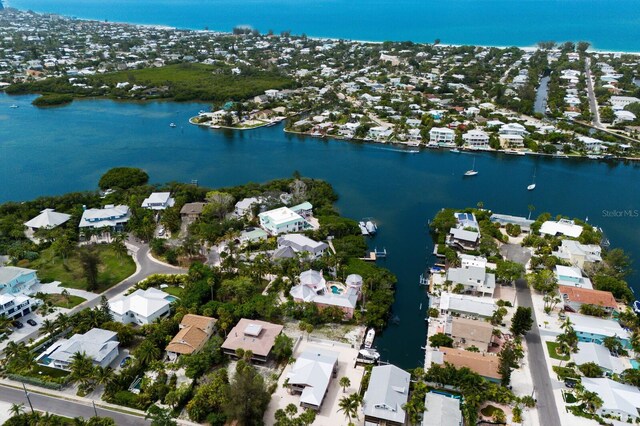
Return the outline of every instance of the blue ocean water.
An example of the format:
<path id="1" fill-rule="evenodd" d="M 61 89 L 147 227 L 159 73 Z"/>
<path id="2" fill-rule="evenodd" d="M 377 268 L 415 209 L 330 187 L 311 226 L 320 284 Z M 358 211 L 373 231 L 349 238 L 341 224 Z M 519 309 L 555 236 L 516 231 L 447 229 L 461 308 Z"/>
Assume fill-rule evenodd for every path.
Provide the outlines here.
<path id="1" fill-rule="evenodd" d="M 640 268 L 640 187 L 637 183 L 640 164 L 482 154 L 475 155 L 478 176 L 464 179 L 463 173 L 471 167 L 474 155 L 428 150 L 415 153 L 393 146 L 308 138 L 283 133 L 281 125 L 248 131 L 209 130 L 190 125 L 186 120 L 203 108 L 203 104 L 162 102 L 133 103 L 98 100 L 74 101 L 71 105 L 54 108 L 35 108 L 30 103 L 35 96 L 12 97 L 0 94 L 0 202 L 27 200 L 39 196 L 81 190 L 95 190 L 101 174 L 115 166 L 143 167 L 154 182 L 198 180 L 200 184 L 215 187 L 263 181 L 290 176 L 296 169 L 306 176 L 328 180 L 340 196 L 337 206 L 343 215 L 356 219 L 373 216 L 379 225 L 379 234 L 369 242 L 371 247 L 386 248 L 390 256 L 379 263 L 397 275 L 398 283 L 393 313 L 401 322 L 389 326 L 375 341 L 384 359 L 407 369 L 422 365 L 424 353 L 420 348 L 425 342 L 427 298 L 424 288 L 418 285 L 419 276 L 434 260 L 431 256 L 433 245 L 427 230 L 427 220 L 444 207 L 468 207 L 483 201 L 485 208 L 508 214 L 528 215 L 528 205 L 535 205 L 534 215 L 546 211 L 585 219 L 604 228 L 613 246 L 622 248 L 636 260 L 635 267 Z M 639 273 L 629 279 L 636 292 L 640 291 Z M 536 169 L 536 191 L 526 191 Z M 178 123 L 176 128 L 168 127 L 171 122 Z"/>
<path id="2" fill-rule="evenodd" d="M 230 31 L 235 25 L 249 25 L 263 32 L 290 30 L 295 34 L 374 41 L 399 41 L 432 42 L 438 38 L 444 43 L 507 46 L 531 46 L 542 40 L 567 41 L 589 40 L 596 49 L 623 51 L 640 51 L 640 7 L 637 0 L 487 0 L 259 0 L 8 0 L 11 7 L 103 20 L 149 24 L 159 24 L 185 28 Z"/>

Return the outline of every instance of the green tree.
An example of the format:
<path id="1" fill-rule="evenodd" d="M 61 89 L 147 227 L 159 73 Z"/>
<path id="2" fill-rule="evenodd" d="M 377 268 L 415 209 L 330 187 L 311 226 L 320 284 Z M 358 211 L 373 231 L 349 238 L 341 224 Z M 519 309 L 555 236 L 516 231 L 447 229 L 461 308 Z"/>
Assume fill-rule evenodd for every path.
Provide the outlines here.
<path id="1" fill-rule="evenodd" d="M 541 293 L 547 293 L 554 292 L 558 287 L 557 280 L 553 272 L 545 269 L 536 273 L 536 272 L 527 275 L 528 284 L 533 287 L 537 291 Z"/>
<path id="2" fill-rule="evenodd" d="M 135 350 L 133 353 L 134 356 L 140 365 L 146 366 L 153 361 L 159 358 L 161 354 L 160 350 L 154 342 L 146 338 Z"/>
<path id="3" fill-rule="evenodd" d="M 528 307 L 521 307 L 520 305 L 517 309 L 512 319 L 510 330 L 514 336 L 524 336 L 531 328 L 533 326 L 532 309 Z"/>
<path id="4" fill-rule="evenodd" d="M 291 357 L 293 349 L 293 339 L 282 333 L 276 337 L 272 351 L 273 354 L 276 360 L 279 362 L 287 360 Z"/>
<path id="5" fill-rule="evenodd" d="M 496 266 L 496 279 L 501 282 L 510 283 L 518 279 L 523 276 L 525 271 L 524 267 L 520 264 L 515 262 L 503 260 L 498 260 Z"/>
<path id="6" fill-rule="evenodd" d="M 453 347 L 453 339 L 449 336 L 443 333 L 438 333 L 429 337 L 430 346 L 435 348 L 440 347 Z"/>
<path id="7" fill-rule="evenodd" d="M 79 258 L 83 271 L 84 277 L 87 282 L 87 291 L 93 291 L 98 289 L 98 274 L 101 261 L 97 250 L 92 246 L 86 246 L 79 251 Z"/>
<path id="8" fill-rule="evenodd" d="M 159 407 L 154 404 L 149 407 L 145 416 L 145 420 L 151 420 L 151 426 L 176 426 L 177 422 L 173 418 L 169 409 Z"/>
<path id="9" fill-rule="evenodd" d="M 206 194 L 207 203 L 203 210 L 203 214 L 210 214 L 219 219 L 220 220 L 224 219 L 225 215 L 230 212 L 233 206 L 234 198 L 233 196 L 227 193 L 218 191 L 211 191 Z"/>
<path id="10" fill-rule="evenodd" d="M 350 379 L 348 377 L 344 376 L 340 379 L 339 384 L 343 389 L 343 393 L 345 393 L 347 388 L 351 385 Z"/>
<path id="11" fill-rule="evenodd" d="M 583 375 L 590 378 L 602 377 L 603 373 L 602 368 L 592 361 L 587 363 L 581 364 L 578 368 Z"/>
<path id="12" fill-rule="evenodd" d="M 98 186 L 103 190 L 110 189 L 126 189 L 138 186 L 144 185 L 148 182 L 149 178 L 148 174 L 141 169 L 128 167 L 117 167 L 109 170 L 100 178 Z"/>
<path id="13" fill-rule="evenodd" d="M 261 425 L 263 416 L 270 400 L 270 394 L 267 389 L 264 380 L 255 367 L 241 359 L 237 363 L 236 368 L 236 372 L 230 384 L 228 395 L 228 400 L 224 407 L 224 411 L 228 419 L 236 420 L 243 426 Z"/>
<path id="14" fill-rule="evenodd" d="M 512 371 L 514 368 L 518 367 L 518 363 L 523 355 L 522 349 L 518 347 L 517 343 L 512 340 L 505 343 L 502 349 L 498 355 L 500 361 L 498 370 L 501 375 L 501 384 L 505 386 L 509 385 Z"/>
<path id="15" fill-rule="evenodd" d="M 339 402 L 339 407 L 338 411 L 343 413 L 347 419 L 349 424 L 351 424 L 353 418 L 358 418 L 358 409 L 361 402 L 360 396 L 356 393 L 346 396 L 342 397 Z"/>

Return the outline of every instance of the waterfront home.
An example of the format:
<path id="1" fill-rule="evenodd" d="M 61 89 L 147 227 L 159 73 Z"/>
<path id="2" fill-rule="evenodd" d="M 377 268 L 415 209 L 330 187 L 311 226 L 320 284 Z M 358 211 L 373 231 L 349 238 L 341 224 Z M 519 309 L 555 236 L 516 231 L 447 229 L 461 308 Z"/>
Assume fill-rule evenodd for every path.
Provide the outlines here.
<path id="1" fill-rule="evenodd" d="M 305 254 L 306 252 L 312 259 L 317 259 L 323 256 L 326 250 L 329 246 L 323 242 L 317 242 L 301 234 L 287 234 L 277 238 L 278 248 L 291 247 L 295 253 Z"/>
<path id="2" fill-rule="evenodd" d="M 516 225 L 520 226 L 522 232 L 530 232 L 530 227 L 535 221 L 528 219 L 524 217 L 515 216 L 500 214 L 492 214 L 490 218 L 491 222 L 500 224 L 501 227 L 504 227 L 508 224 Z"/>
<path id="3" fill-rule="evenodd" d="M 490 138 L 488 134 L 481 130 L 474 129 L 465 133 L 462 137 L 464 141 L 466 146 L 473 149 L 489 149 L 489 142 Z"/>
<path id="4" fill-rule="evenodd" d="M 393 365 L 384 365 L 372 367 L 369 383 L 363 399 L 363 408 L 365 425 L 375 425 L 402 426 L 406 424 L 407 416 L 404 407 L 408 400 L 411 377 L 409 373 Z"/>
<path id="5" fill-rule="evenodd" d="M 283 207 L 258 214 L 260 225 L 263 229 L 272 235 L 276 236 L 283 233 L 298 232 L 302 231 L 310 227 L 306 220 L 299 214 L 287 207 Z"/>
<path id="6" fill-rule="evenodd" d="M 623 110 L 627 106 L 633 103 L 640 103 L 640 99 L 636 97 L 622 96 L 611 96 L 610 101 L 613 110 Z"/>
<path id="7" fill-rule="evenodd" d="M 192 222 L 198 219 L 202 213 L 206 203 L 202 202 L 194 202 L 192 203 L 185 203 L 182 207 L 180 212 L 182 220 L 184 220 Z"/>
<path id="8" fill-rule="evenodd" d="M 167 317 L 170 313 L 170 305 L 177 298 L 165 292 L 152 287 L 145 290 L 139 289 L 128 295 L 116 296 L 108 301 L 109 309 L 114 321 L 120 322 L 124 324 L 130 324 L 145 325 L 153 323 L 156 319 Z"/>
<path id="9" fill-rule="evenodd" d="M 250 231 L 246 230 L 241 232 L 239 239 L 240 242 L 243 243 L 255 242 L 265 240 L 269 237 L 268 233 L 262 229 L 256 228 Z"/>
<path id="10" fill-rule="evenodd" d="M 248 218 L 253 218 L 253 211 L 254 207 L 259 205 L 263 201 L 259 198 L 255 197 L 249 197 L 241 200 L 236 203 L 234 209 L 234 216 L 241 218 L 247 217 Z"/>
<path id="11" fill-rule="evenodd" d="M 0 316 L 2 316 L 12 320 L 19 318 L 32 312 L 38 307 L 40 303 L 39 299 L 32 298 L 23 294 L 18 294 L 4 293 L 0 295 Z"/>
<path id="12" fill-rule="evenodd" d="M 611 292 L 577 287 L 573 286 L 560 285 L 558 290 L 563 299 L 564 307 L 565 311 L 580 312 L 581 305 L 587 305 L 599 307 L 603 309 L 610 314 L 619 307 L 614 297 Z"/>
<path id="13" fill-rule="evenodd" d="M 512 134 L 499 134 L 499 140 L 501 147 L 506 148 L 524 148 L 524 140 L 523 136 Z"/>
<path id="14" fill-rule="evenodd" d="M 635 423 L 640 419 L 640 391 L 637 387 L 617 382 L 607 378 L 592 378 L 582 377 L 581 382 L 586 391 L 592 392 L 599 396 L 602 401 L 602 405 L 597 409 L 596 413 L 600 416 L 607 416 L 619 417 L 622 422 Z"/>
<path id="15" fill-rule="evenodd" d="M 476 231 L 472 231 L 460 228 L 450 228 L 449 233 L 446 240 L 446 244 L 459 249 L 472 251 L 478 248 L 480 240 L 480 233 Z"/>
<path id="16" fill-rule="evenodd" d="M 602 345 L 605 337 L 614 337 L 626 348 L 630 348 L 630 335 L 617 321 L 609 319 L 605 319 L 584 315 L 569 313 L 568 317 L 572 324 L 573 328 L 577 334 L 580 341 L 587 342 L 591 342 Z"/>
<path id="17" fill-rule="evenodd" d="M 192 314 L 186 314 L 183 318 L 180 323 L 178 332 L 167 346 L 166 350 L 169 360 L 173 362 L 181 355 L 190 355 L 199 352 L 204 346 L 213 334 L 215 330 L 216 319 L 209 317 Z"/>
<path id="18" fill-rule="evenodd" d="M 375 126 L 377 127 L 373 127 L 368 130 L 368 137 L 377 140 L 386 140 L 392 135 L 393 131 L 391 128 L 384 126 Z"/>
<path id="19" fill-rule="evenodd" d="M 529 133 L 523 125 L 518 123 L 508 123 L 501 126 L 498 133 L 502 136 L 507 135 L 514 135 L 523 137 L 529 134 Z"/>
<path id="20" fill-rule="evenodd" d="M 465 349 L 441 347 L 432 352 L 432 362 L 443 365 L 447 363 L 459 369 L 465 367 L 475 372 L 487 380 L 498 384 L 502 378 L 499 372 L 499 357 L 491 354 L 471 352 Z"/>
<path id="21" fill-rule="evenodd" d="M 457 317 L 448 316 L 445 328 L 445 333 L 454 339 L 454 347 L 464 349 L 472 347 L 476 347 L 481 352 L 487 352 L 492 341 L 493 337 L 493 326 L 489 323 L 484 321 Z"/>
<path id="22" fill-rule="evenodd" d="M 441 314 L 447 314 L 457 316 L 461 316 L 469 318 L 490 318 L 497 307 L 493 299 L 445 292 L 440 295 L 438 306 L 433 306 L 438 308 Z"/>
<path id="23" fill-rule="evenodd" d="M 421 426 L 463 426 L 463 417 L 460 408 L 460 399 L 455 397 L 432 392 L 428 392 L 425 397 L 425 411 Z"/>
<path id="24" fill-rule="evenodd" d="M 542 224 L 540 228 L 540 233 L 544 235 L 561 236 L 561 235 L 573 238 L 578 238 L 581 234 L 583 230 L 583 227 L 575 224 L 574 220 L 565 219 L 561 219 L 557 221 L 547 221 Z"/>
<path id="25" fill-rule="evenodd" d="M 558 250 L 552 253 L 552 255 L 569 262 L 573 265 L 581 269 L 584 269 L 585 264 L 592 264 L 602 262 L 602 250 L 600 246 L 595 244 L 586 245 L 574 240 L 562 240 Z"/>
<path id="26" fill-rule="evenodd" d="M 607 375 L 615 374 L 619 374 L 628 368 L 620 358 L 612 356 L 610 351 L 605 347 L 592 342 L 578 342 L 577 346 L 578 352 L 573 354 L 572 357 L 574 363 L 579 366 L 588 363 L 593 362 L 602 368 Z"/>
<path id="27" fill-rule="evenodd" d="M 460 260 L 460 267 L 463 268 L 471 267 L 486 268 L 489 266 L 493 269 L 495 269 L 494 263 L 488 263 L 487 259 L 481 256 L 476 256 L 460 253 L 458 253 L 458 257 Z"/>
<path id="28" fill-rule="evenodd" d="M 309 202 L 307 201 L 291 207 L 290 208 L 291 210 L 306 219 L 312 216 L 312 211 L 313 205 Z"/>
<path id="29" fill-rule="evenodd" d="M 117 358 L 119 343 L 116 332 L 111 331 L 98 328 L 94 328 L 83 334 L 74 334 L 70 339 L 61 339 L 57 341 L 43 352 L 36 361 L 40 364 L 59 369 L 68 370 L 75 354 L 82 353 L 89 357 L 92 361 L 94 366 L 107 367 Z"/>
<path id="30" fill-rule="evenodd" d="M 588 289 L 594 289 L 590 279 L 582 276 L 582 272 L 579 268 L 575 267 L 571 267 L 560 265 L 556 265 L 554 271 L 555 276 L 557 281 L 559 285 L 566 286 L 571 286 L 583 288 Z"/>
<path id="31" fill-rule="evenodd" d="M 472 228 L 476 230 L 479 230 L 479 225 L 475 216 L 473 213 L 456 212 L 454 215 L 457 223 L 457 227 L 464 228 Z"/>
<path id="32" fill-rule="evenodd" d="M 79 225 L 79 228 L 83 229 L 98 229 L 116 232 L 120 232 L 124 230 L 124 226 L 130 220 L 130 210 L 128 206 L 124 205 L 107 205 L 100 209 L 96 208 L 84 209 Z"/>
<path id="33" fill-rule="evenodd" d="M 71 215 L 64 213 L 55 212 L 55 210 L 47 208 L 41 211 L 39 215 L 24 223 L 24 224 L 30 231 L 34 232 L 39 229 L 52 229 L 57 227 L 67 222 L 71 217 Z"/>
<path id="34" fill-rule="evenodd" d="M 352 274 L 347 277 L 346 285 L 338 282 L 327 282 L 319 271 L 312 270 L 308 270 L 301 273 L 299 277 L 299 284 L 291 288 L 290 293 L 294 301 L 301 303 L 303 302 L 314 303 L 321 310 L 328 307 L 336 307 L 343 311 L 345 319 L 352 319 L 357 302 L 360 298 L 363 284 L 362 277 L 356 274 Z"/>
<path id="35" fill-rule="evenodd" d="M 576 139 L 583 144 L 586 151 L 598 153 L 604 150 L 606 150 L 606 146 L 602 140 L 586 136 L 578 136 Z"/>
<path id="36" fill-rule="evenodd" d="M 287 385 L 291 393 L 296 393 L 300 394 L 300 406 L 304 408 L 308 408 L 316 411 L 320 410 L 332 379 L 336 378 L 338 369 L 338 361 L 339 353 L 319 348 L 313 348 L 302 352 L 296 359 L 296 361 L 287 376 L 288 381 Z"/>
<path id="37" fill-rule="evenodd" d="M 228 334 L 225 341 L 221 347 L 224 353 L 232 357 L 237 357 L 236 351 L 239 349 L 252 352 L 251 361 L 265 363 L 268 359 L 276 339 L 282 332 L 284 326 L 258 320 L 253 320 L 242 318 L 233 328 Z"/>
<path id="38" fill-rule="evenodd" d="M 151 193 L 149 197 L 143 200 L 141 207 L 152 210 L 164 210 L 175 205 L 175 199 L 171 197 L 170 192 L 155 192 Z"/>
<path id="39" fill-rule="evenodd" d="M 465 266 L 458 268 L 449 268 L 446 273 L 447 281 L 451 281 L 452 285 L 455 287 L 459 285 L 463 285 L 463 292 L 470 292 L 484 296 L 493 296 L 495 289 L 495 274 L 487 272 L 485 267 L 471 266 Z"/>
<path id="40" fill-rule="evenodd" d="M 453 143 L 455 139 L 455 131 L 451 129 L 447 128 L 438 127 L 434 127 L 429 131 L 430 143 L 438 143 L 436 144 L 445 143 Z"/>
<path id="41" fill-rule="evenodd" d="M 37 271 L 25 268 L 10 266 L 0 266 L 0 294 L 30 294 L 34 291 L 33 287 L 38 284 Z"/>

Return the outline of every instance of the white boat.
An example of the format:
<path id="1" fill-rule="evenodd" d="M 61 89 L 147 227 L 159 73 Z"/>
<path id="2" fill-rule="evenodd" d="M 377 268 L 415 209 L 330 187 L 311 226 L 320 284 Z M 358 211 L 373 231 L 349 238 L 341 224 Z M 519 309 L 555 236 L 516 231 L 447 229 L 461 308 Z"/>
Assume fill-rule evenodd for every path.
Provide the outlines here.
<path id="1" fill-rule="evenodd" d="M 210 127 L 214 129 L 220 129 L 220 126 L 218 125 L 211 125 Z"/>
<path id="2" fill-rule="evenodd" d="M 363 349 L 359 351 L 359 355 L 363 358 L 373 360 L 377 360 L 380 358 L 380 354 L 375 350 L 371 349 Z"/>
<path id="3" fill-rule="evenodd" d="M 460 153 L 461 151 L 459 149 L 455 148 L 456 149 L 451 149 L 450 152 L 453 153 Z"/>
<path id="4" fill-rule="evenodd" d="M 636 300 L 633 304 L 633 310 L 636 314 L 640 314 L 640 301 Z"/>
<path id="5" fill-rule="evenodd" d="M 169 126 L 172 128 L 178 127 L 177 126 L 176 124 L 172 122 Z"/>
<path id="6" fill-rule="evenodd" d="M 464 176 L 474 176 L 478 174 L 478 171 L 475 170 L 475 157 L 474 159 L 472 169 L 469 170 L 464 173 Z"/>
<path id="7" fill-rule="evenodd" d="M 375 336 L 375 328 L 371 328 L 367 331 L 365 339 L 364 346 L 366 349 L 370 349 L 372 346 Z"/>
<path id="8" fill-rule="evenodd" d="M 12 108 L 19 108 L 19 106 L 15 104 L 13 104 L 9 107 Z"/>
<path id="9" fill-rule="evenodd" d="M 367 222 L 366 220 L 365 226 L 369 234 L 375 234 L 377 231 L 377 226 L 373 221 L 369 220 Z"/>
<path id="10" fill-rule="evenodd" d="M 360 221 L 358 224 L 359 227 L 361 231 L 362 235 L 369 235 L 369 232 L 364 221 Z"/>
<path id="11" fill-rule="evenodd" d="M 527 186 L 527 190 L 530 191 L 534 190 L 536 188 L 535 179 L 535 170 L 534 168 L 534 173 L 533 175 L 532 182 L 531 184 Z"/>

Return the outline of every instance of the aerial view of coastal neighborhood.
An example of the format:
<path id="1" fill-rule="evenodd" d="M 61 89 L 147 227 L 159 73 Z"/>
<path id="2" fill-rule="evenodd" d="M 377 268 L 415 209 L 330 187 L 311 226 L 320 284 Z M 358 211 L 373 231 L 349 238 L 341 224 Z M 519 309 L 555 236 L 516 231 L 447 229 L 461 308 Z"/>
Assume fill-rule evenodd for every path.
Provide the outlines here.
<path id="1" fill-rule="evenodd" d="M 640 52 L 600 49 L 596 35 L 549 42 L 543 33 L 529 46 L 497 47 L 435 39 L 431 41 L 358 41 L 290 30 L 260 30 L 240 22 L 232 28 L 219 28 L 214 21 L 202 29 L 169 12 L 154 25 L 114 13 L 130 1 L 91 3 L 96 13 L 37 1 L 0 2 L 0 425 L 471 426 L 474 425 L 592 426 L 640 424 Z M 265 9 L 277 4 L 293 17 L 302 6 L 238 0 L 242 7 Z M 140 3 L 145 12 L 169 2 L 145 0 Z M 188 13 L 196 23 L 198 12 L 191 1 Z"/>

